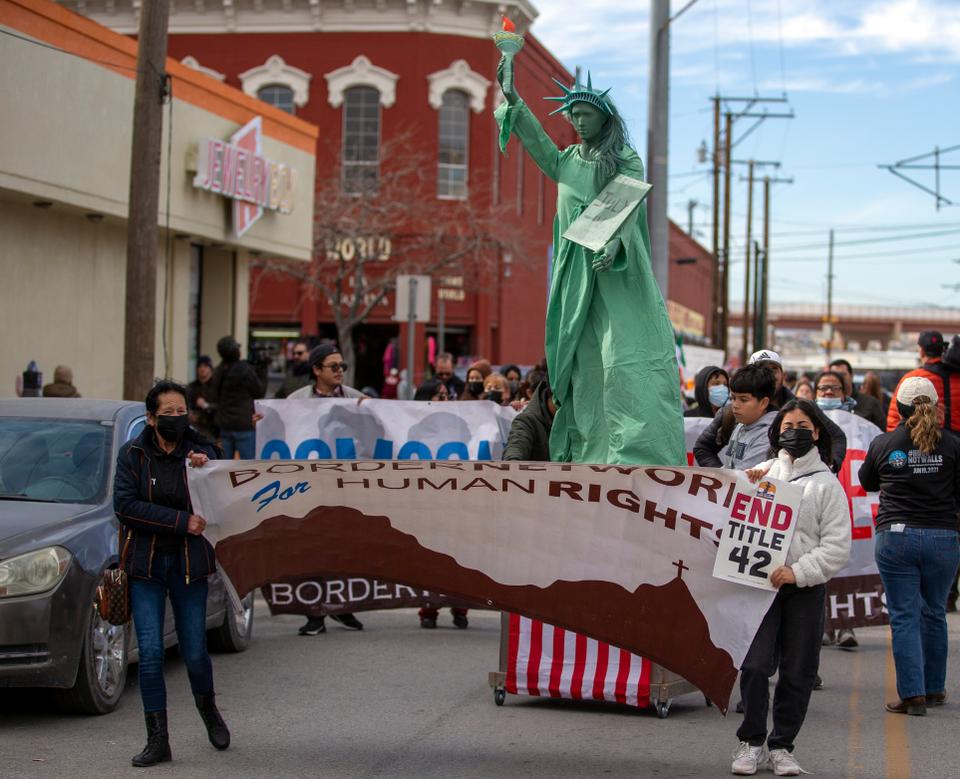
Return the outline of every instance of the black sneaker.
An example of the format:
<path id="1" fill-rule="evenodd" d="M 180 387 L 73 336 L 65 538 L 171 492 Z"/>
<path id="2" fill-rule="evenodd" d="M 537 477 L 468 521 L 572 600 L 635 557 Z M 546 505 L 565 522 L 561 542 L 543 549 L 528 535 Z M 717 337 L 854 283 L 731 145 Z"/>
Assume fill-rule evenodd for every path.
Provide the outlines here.
<path id="1" fill-rule="evenodd" d="M 437 626 L 437 621 L 435 617 L 420 617 L 420 624 L 421 628 L 426 629 L 435 629 Z"/>
<path id="2" fill-rule="evenodd" d="M 332 619 L 347 628 L 357 630 L 363 630 L 363 624 L 351 613 L 341 613 L 343 614 L 330 615 Z"/>
<path id="3" fill-rule="evenodd" d="M 298 634 L 302 636 L 312 636 L 327 632 L 326 631 L 324 617 L 310 617 L 304 625 L 299 629 Z"/>
<path id="4" fill-rule="evenodd" d="M 816 674 L 812 690 L 823 690 L 823 681 L 820 675 Z"/>
<path id="5" fill-rule="evenodd" d="M 466 629 L 469 623 L 466 615 L 456 614 L 453 617 L 453 623 L 456 628 L 461 629 Z"/>

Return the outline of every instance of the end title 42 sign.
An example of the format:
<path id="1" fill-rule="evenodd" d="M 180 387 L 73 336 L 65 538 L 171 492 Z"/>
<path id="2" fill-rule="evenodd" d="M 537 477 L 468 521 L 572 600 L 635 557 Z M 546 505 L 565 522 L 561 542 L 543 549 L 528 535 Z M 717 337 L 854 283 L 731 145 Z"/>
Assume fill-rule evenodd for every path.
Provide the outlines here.
<path id="1" fill-rule="evenodd" d="M 763 589 L 776 589 L 769 578 L 773 571 L 785 564 L 788 550 L 796 527 L 796 512 L 793 506 L 776 500 L 778 490 L 796 489 L 784 483 L 761 479 L 753 494 L 738 491 L 729 505 L 729 517 L 721 535 L 713 572 L 714 577 Z"/>

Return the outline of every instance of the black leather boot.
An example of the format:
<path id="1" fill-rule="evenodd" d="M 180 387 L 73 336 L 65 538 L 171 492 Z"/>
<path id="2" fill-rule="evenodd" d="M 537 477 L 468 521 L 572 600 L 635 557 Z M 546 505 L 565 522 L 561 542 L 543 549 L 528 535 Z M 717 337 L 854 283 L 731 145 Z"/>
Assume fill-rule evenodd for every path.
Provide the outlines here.
<path id="1" fill-rule="evenodd" d="M 217 750 L 226 750 L 230 744 L 230 733 L 215 703 L 215 693 L 211 693 L 199 694 L 194 695 L 197 708 L 206 727 L 210 742 Z"/>
<path id="2" fill-rule="evenodd" d="M 172 757 L 168 735 L 166 710 L 156 712 L 145 712 L 145 718 L 147 733 L 147 743 L 142 752 L 132 758 L 132 765 L 136 767 L 144 767 L 170 761 Z"/>

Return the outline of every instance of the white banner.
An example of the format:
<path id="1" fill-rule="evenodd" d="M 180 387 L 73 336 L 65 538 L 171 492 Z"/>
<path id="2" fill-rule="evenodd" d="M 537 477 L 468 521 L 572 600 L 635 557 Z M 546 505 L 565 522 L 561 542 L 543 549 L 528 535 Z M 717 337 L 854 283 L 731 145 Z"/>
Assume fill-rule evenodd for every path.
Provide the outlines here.
<path id="1" fill-rule="evenodd" d="M 256 411 L 264 416 L 256 425 L 256 450 L 260 459 L 463 460 L 500 460 L 515 412 L 512 408 L 497 405 L 489 401 L 457 402 L 424 402 L 370 399 L 331 399 L 264 400 L 256 402 Z"/>
<path id="2" fill-rule="evenodd" d="M 718 540 L 734 506 L 753 499 L 758 489 L 734 473 L 714 469 L 538 463 L 315 461 L 215 461 L 200 469 L 187 469 L 194 509 L 208 520 L 207 534 L 215 544 L 219 561 L 241 595 L 274 580 L 342 572 L 400 582 L 529 616 L 629 650 L 684 676 L 724 708 L 738 668 L 775 593 L 717 580 L 712 575 Z M 774 510 L 796 511 L 800 492 L 792 484 L 775 483 Z"/>

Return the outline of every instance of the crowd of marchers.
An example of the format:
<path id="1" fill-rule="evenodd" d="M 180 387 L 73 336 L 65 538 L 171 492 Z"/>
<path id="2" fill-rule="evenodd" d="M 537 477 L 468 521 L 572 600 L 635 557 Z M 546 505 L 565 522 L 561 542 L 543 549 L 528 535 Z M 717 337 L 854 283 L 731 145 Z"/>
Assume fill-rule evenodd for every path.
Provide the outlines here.
<path id="1" fill-rule="evenodd" d="M 695 404 L 685 415 L 709 418 L 693 449 L 698 466 L 739 470 L 754 482 L 766 476 L 794 483 L 803 490 L 798 523 L 784 565 L 769 573 L 777 593 L 741 666 L 738 741 L 731 772 L 749 776 L 765 765 L 783 777 L 802 773 L 794 749 L 814 690 L 822 685 L 818 672 L 821 646 L 833 644 L 850 651 L 858 646 L 854 631 L 825 632 L 826 584 L 845 567 L 851 548 L 849 503 L 837 477 L 846 455 L 846 439 L 836 414 L 853 413 L 886 430 L 875 437 L 857 475 L 862 488 L 881 493 L 875 532 L 875 555 L 889 610 L 899 698 L 885 705 L 889 714 L 923 715 L 946 702 L 947 610 L 956 610 L 960 484 L 960 407 L 960 337 L 948 346 L 939 332 L 924 332 L 918 340 L 919 368 L 906 374 L 888 396 L 869 373 L 857 388 L 851 363 L 837 359 L 814 377 L 793 374 L 774 350 L 762 349 L 736 371 L 708 365 L 695 378 Z M 267 394 L 266 376 L 241 356 L 241 345 L 230 335 L 218 341 L 219 362 L 200 356 L 195 380 L 186 387 L 171 381 L 159 381 L 145 397 L 147 424 L 141 434 L 122 448 L 117 461 L 114 503 L 122 534 L 121 561 L 131 580 L 130 595 L 139 651 L 139 687 L 145 714 L 148 744 L 132 761 L 138 767 L 171 760 L 163 669 L 163 616 L 169 598 L 192 691 L 210 742 L 218 749 L 228 748 L 231 734 L 216 705 L 212 665 L 205 641 L 207 579 L 216 566 L 213 548 L 203 536 L 206 520 L 192 512 L 184 469 L 217 458 L 255 459 L 256 401 Z M 477 360 L 459 377 L 451 354 L 438 354 L 429 377 L 414 390 L 413 400 L 439 402 L 484 400 L 517 409 L 502 458 L 520 461 L 550 461 L 550 430 L 557 409 L 543 362 L 524 373 L 514 364 L 494 368 L 488 360 Z M 401 372 L 390 369 L 379 392 L 372 388 L 355 389 L 343 383 L 347 366 L 335 342 L 293 343 L 287 372 L 274 397 L 294 399 L 409 397 Z M 79 396 L 67 366 L 59 366 L 50 394 Z M 323 617 L 312 617 L 298 633 L 313 637 L 326 631 Z M 352 614 L 330 615 L 346 629 L 363 630 L 363 624 Z M 439 614 L 434 608 L 419 611 L 421 627 L 435 629 Z M 468 628 L 467 610 L 451 609 L 454 626 Z M 769 681 L 776 673 L 771 726 Z"/>

